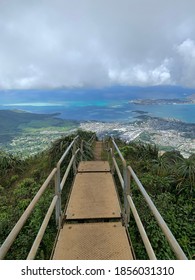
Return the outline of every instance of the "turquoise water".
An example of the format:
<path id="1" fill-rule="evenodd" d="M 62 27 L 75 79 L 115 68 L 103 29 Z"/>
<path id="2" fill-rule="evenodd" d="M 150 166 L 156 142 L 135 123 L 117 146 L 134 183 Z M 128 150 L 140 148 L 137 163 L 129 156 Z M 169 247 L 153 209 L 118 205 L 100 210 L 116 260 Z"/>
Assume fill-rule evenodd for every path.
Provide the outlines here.
<path id="1" fill-rule="evenodd" d="M 191 123 L 195 123 L 195 104 L 187 104 L 183 105 L 179 104 L 173 105 L 136 105 L 128 102 L 128 100 L 108 100 L 104 99 L 106 100 L 73 101 L 53 103 L 46 103 L 42 102 L 36 103 L 23 103 L 7 104 L 3 106 L 0 105 L 0 109 L 18 109 L 36 113 L 60 113 L 60 117 L 66 119 L 83 120 L 112 121 L 121 121 L 119 122 L 128 121 L 134 121 L 139 114 L 139 113 L 134 111 L 142 111 L 147 112 L 148 115 L 154 117 L 168 118 L 172 118 L 180 120 L 184 122 Z"/>
<path id="2" fill-rule="evenodd" d="M 137 105 L 127 102 L 136 99 L 184 98 L 194 93 L 195 89 L 191 89 L 187 88 L 170 86 L 142 87 L 128 87 L 114 86 L 98 89 L 83 88 L 67 89 L 53 89 L 13 90 L 0 90 L 0 109 L 18 109 L 36 113 L 59 113 L 61 117 L 65 119 L 84 120 L 111 121 L 134 121 L 139 114 L 137 111 L 146 111 L 149 116 L 165 118 L 174 118 L 189 123 L 195 123 L 195 104 L 183 105 Z"/>
<path id="3" fill-rule="evenodd" d="M 141 109 L 149 112 L 149 115 L 164 118 L 172 118 L 180 120 L 184 122 L 191 123 L 195 123 L 195 104 L 188 104 L 182 105 L 180 104 L 172 105 L 168 104 L 170 105 L 156 105 L 140 106 L 140 111 Z"/>

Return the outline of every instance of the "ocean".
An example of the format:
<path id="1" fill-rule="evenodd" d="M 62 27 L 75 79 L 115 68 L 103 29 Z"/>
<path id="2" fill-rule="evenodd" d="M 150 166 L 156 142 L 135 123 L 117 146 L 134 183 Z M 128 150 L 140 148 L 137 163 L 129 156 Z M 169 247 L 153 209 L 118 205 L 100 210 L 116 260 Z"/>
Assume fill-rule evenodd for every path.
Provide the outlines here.
<path id="1" fill-rule="evenodd" d="M 126 100 L 118 101 L 109 101 L 111 100 L 97 101 L 91 102 L 83 101 L 70 101 L 66 103 L 62 104 L 47 103 L 15 104 L 0 105 L 0 110 L 4 109 L 15 110 L 22 110 L 34 113 L 47 113 L 51 114 L 58 113 L 60 118 L 67 119 L 82 121 L 92 121 L 117 122 L 131 122 L 135 121 L 137 117 L 141 114 L 147 114 L 148 116 L 155 117 L 176 119 L 188 123 L 195 123 L 195 104 L 191 104 L 157 105 L 137 105 L 130 103 Z"/>
<path id="2" fill-rule="evenodd" d="M 144 88 L 136 87 L 116 87 L 100 89 L 69 89 L 37 90 L 20 90 L 0 91 L 0 110 L 4 109 L 17 110 L 22 110 L 35 113 L 59 113 L 59 117 L 65 119 L 69 119 L 81 121 L 91 121 L 120 122 L 133 122 L 140 114 L 144 113 L 152 117 L 168 118 L 175 119 L 188 123 L 195 123 L 195 104 L 148 105 L 137 105 L 133 103 L 129 103 L 130 100 L 144 98 L 142 99 L 153 98 L 157 99 L 162 98 L 183 98 L 195 92 L 195 89 L 190 89 L 178 87 L 148 87 Z"/>

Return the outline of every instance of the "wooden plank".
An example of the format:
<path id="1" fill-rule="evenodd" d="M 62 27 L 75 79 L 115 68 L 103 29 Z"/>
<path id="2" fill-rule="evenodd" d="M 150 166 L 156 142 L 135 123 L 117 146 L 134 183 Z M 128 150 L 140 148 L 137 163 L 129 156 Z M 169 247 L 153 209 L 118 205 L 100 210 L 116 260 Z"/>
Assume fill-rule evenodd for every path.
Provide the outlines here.
<path id="1" fill-rule="evenodd" d="M 133 258 L 129 243 L 125 229 L 120 222 L 115 223 L 114 222 L 110 223 L 98 223 L 76 224 L 65 224 L 63 228 L 60 233 L 53 257 L 54 260 L 128 260 Z"/>
<path id="2" fill-rule="evenodd" d="M 76 176 L 72 191 L 68 205 L 66 213 L 66 219 L 83 219 L 106 218 L 121 218 L 121 211 L 113 179 L 111 174 L 107 172 L 103 173 L 78 173 Z"/>

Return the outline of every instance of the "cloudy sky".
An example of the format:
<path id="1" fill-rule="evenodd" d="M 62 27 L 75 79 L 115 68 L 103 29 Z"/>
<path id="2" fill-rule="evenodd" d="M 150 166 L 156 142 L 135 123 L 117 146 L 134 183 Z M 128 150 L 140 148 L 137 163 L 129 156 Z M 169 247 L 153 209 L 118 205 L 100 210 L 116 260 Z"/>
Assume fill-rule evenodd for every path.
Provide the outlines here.
<path id="1" fill-rule="evenodd" d="M 68 87 L 100 87 L 114 85 L 165 85 L 169 84 L 195 87 L 195 0 L 189 0 L 29 0 L 0 0 L 0 89 L 59 87 L 63 86 Z"/>

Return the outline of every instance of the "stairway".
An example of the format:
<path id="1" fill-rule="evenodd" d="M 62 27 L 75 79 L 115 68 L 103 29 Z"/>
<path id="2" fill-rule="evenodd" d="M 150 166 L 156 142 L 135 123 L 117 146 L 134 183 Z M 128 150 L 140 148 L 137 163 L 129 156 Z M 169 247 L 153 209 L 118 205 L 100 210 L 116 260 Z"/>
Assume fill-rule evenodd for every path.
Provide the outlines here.
<path id="1" fill-rule="evenodd" d="M 104 157 L 102 142 L 98 141 L 94 143 L 95 136 L 87 142 L 81 140 L 81 145 L 78 149 L 78 142 L 79 136 L 76 136 L 69 145 L 34 197 L 17 222 L 3 243 L 0 248 L 0 260 L 4 259 L 17 237 L 45 191 L 51 184 L 55 183 L 55 192 L 47 212 L 27 257 L 27 260 L 35 259 L 36 255 L 53 212 L 55 208 L 56 224 L 59 230 L 52 254 L 51 259 L 60 260 L 130 260 L 135 258 L 127 229 L 130 209 L 135 220 L 145 248 L 147 252 L 149 259 L 153 260 L 157 259 L 133 201 L 130 189 L 130 184 L 131 178 L 133 179 L 160 227 L 166 238 L 177 259 L 184 260 L 188 260 L 185 254 L 162 217 L 155 206 L 147 192 L 132 168 L 128 166 L 115 141 L 111 139 L 112 148 L 108 150 L 111 157 L 111 160 L 123 190 L 124 202 L 123 216 L 110 166 L 108 161 L 103 161 Z M 84 142 L 87 146 L 88 150 L 94 147 L 94 161 L 81 161 L 77 169 L 77 172 L 73 180 L 72 188 L 66 209 L 65 209 L 62 222 L 61 202 L 62 192 L 71 168 L 76 171 L 76 159 L 79 160 L 83 155 L 83 146 Z M 72 152 L 72 156 L 62 178 L 61 177 L 62 165 L 67 155 Z M 116 159 L 115 154 L 120 158 L 120 162 L 123 166 L 123 172 L 122 174 Z"/>
<path id="2" fill-rule="evenodd" d="M 133 257 L 125 227 L 122 225 L 121 214 L 121 210 L 113 178 L 110 169 L 109 163 L 106 161 L 101 161 L 102 146 L 102 142 L 95 142 L 94 155 L 95 161 L 80 162 L 68 204 L 65 214 L 65 218 L 63 226 L 59 234 L 53 257 L 54 260 L 124 260 L 133 259 Z"/>
<path id="3" fill-rule="evenodd" d="M 103 144 L 102 141 L 97 141 L 95 142 L 94 151 L 94 160 L 97 161 L 101 161 L 102 159 L 102 148 Z"/>

